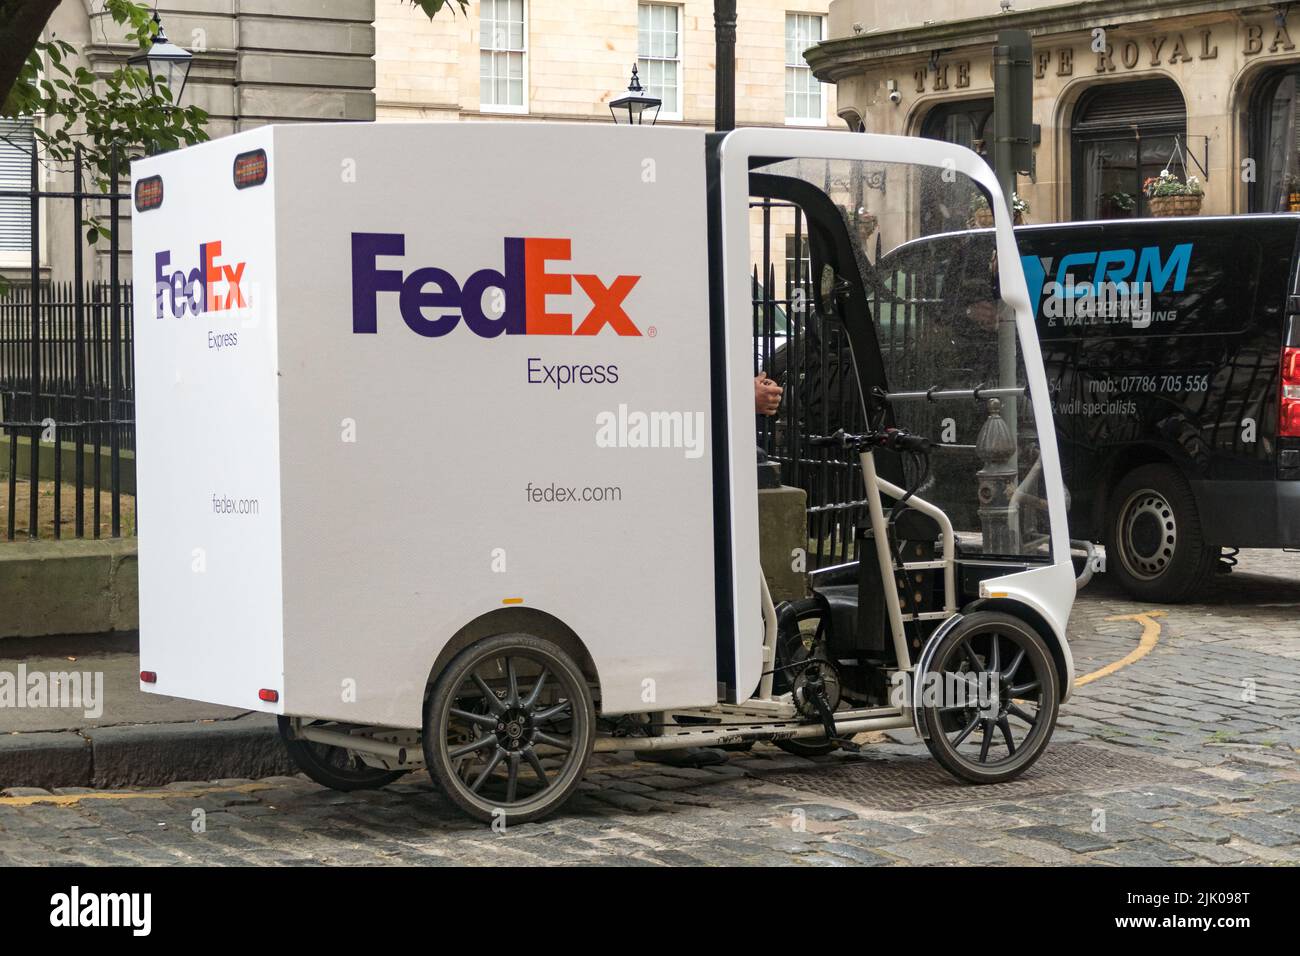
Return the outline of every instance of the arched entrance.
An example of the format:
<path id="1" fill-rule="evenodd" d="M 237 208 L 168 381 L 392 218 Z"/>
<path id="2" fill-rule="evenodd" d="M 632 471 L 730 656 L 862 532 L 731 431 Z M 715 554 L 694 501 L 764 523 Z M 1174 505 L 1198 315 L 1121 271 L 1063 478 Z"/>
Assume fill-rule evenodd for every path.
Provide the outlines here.
<path id="1" fill-rule="evenodd" d="M 1285 211 L 1300 206 L 1300 202 L 1292 203 L 1292 196 L 1300 198 L 1300 116 L 1300 63 L 1269 71 L 1261 78 L 1249 100 L 1248 127 L 1251 155 L 1256 160 L 1255 181 L 1249 185 L 1248 208 L 1250 212 L 1268 212 Z"/>
<path id="2" fill-rule="evenodd" d="M 1147 200 L 1142 191 L 1143 181 L 1159 174 L 1169 161 L 1175 147 L 1175 136 L 1185 147 L 1186 137 L 1186 107 L 1180 90 L 1172 80 L 1161 78 L 1122 84 L 1105 84 L 1083 93 L 1075 107 L 1071 126 L 1072 144 L 1072 217 L 1076 220 L 1144 217 L 1150 214 Z M 1176 165 L 1174 169 L 1181 178 L 1187 173 Z"/>

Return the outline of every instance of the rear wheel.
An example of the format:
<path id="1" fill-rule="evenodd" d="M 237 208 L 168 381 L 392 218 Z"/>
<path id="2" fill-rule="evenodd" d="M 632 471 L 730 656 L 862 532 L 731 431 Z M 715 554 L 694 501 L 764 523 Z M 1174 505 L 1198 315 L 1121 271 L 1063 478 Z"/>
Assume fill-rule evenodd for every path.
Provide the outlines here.
<path id="1" fill-rule="evenodd" d="M 380 788 L 404 776 L 407 771 L 390 771 L 368 766 L 354 753 L 344 748 L 293 738 L 290 718 L 281 715 L 278 719 L 279 732 L 295 765 L 312 780 L 332 789 L 343 791 Z M 342 729 L 331 721 L 313 721 L 310 725 L 331 730 Z"/>
<path id="2" fill-rule="evenodd" d="M 1020 775 L 1040 757 L 1054 730 L 1060 699 L 1059 677 L 1044 638 L 1022 620 L 999 612 L 976 612 L 965 617 L 939 642 L 922 685 L 921 715 L 931 753 L 944 768 L 961 779 L 978 784 L 1005 782 Z"/>
<path id="3" fill-rule="evenodd" d="M 524 634 L 505 634 L 484 639 L 459 653 L 436 680 L 426 703 L 423 742 L 429 772 L 451 800 L 470 816 L 489 823 L 503 817 L 508 824 L 536 820 L 558 809 L 580 783 L 593 747 L 595 722 L 594 706 L 585 676 L 569 655 L 552 642 Z"/>
<path id="4" fill-rule="evenodd" d="M 1178 604 L 1203 590 L 1217 566 L 1218 548 L 1206 544 L 1191 487 L 1178 469 L 1162 463 L 1140 466 L 1120 480 L 1111 496 L 1106 528 L 1107 570 L 1128 593 L 1139 600 Z"/>
<path id="5" fill-rule="evenodd" d="M 800 626 L 798 631 L 781 636 L 778 643 L 777 660 L 778 672 L 774 680 L 774 690 L 779 693 L 793 690 L 799 669 L 789 666 L 806 660 L 811 653 L 813 644 L 809 642 L 805 625 L 814 621 L 818 623 L 816 639 L 820 640 L 823 636 L 821 622 L 823 611 L 820 603 L 813 599 L 805 599 L 794 603 L 794 619 Z M 839 749 L 839 745 L 822 736 L 774 740 L 777 747 L 793 755 L 804 757 L 815 757 L 828 755 Z"/>

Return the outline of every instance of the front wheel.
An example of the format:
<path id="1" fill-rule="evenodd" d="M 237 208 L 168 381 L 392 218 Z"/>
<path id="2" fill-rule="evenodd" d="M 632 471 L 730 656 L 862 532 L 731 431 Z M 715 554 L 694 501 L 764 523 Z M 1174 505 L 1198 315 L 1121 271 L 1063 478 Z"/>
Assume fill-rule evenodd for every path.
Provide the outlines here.
<path id="1" fill-rule="evenodd" d="M 1109 501 L 1106 529 L 1107 570 L 1128 594 L 1140 600 L 1177 604 L 1201 592 L 1217 567 L 1218 548 L 1206 544 L 1195 500 L 1186 478 L 1172 466 L 1152 463 L 1135 469 L 1118 482 Z"/>
<path id="2" fill-rule="evenodd" d="M 559 808 L 579 784 L 594 745 L 595 709 L 585 676 L 567 653 L 550 641 L 523 634 L 504 634 L 484 639 L 459 653 L 436 680 L 426 702 L 423 742 L 429 772 L 449 798 L 468 815 L 485 822 L 523 823 L 541 818 Z"/>
<path id="3" fill-rule="evenodd" d="M 354 753 L 346 749 L 293 737 L 290 717 L 278 716 L 279 732 L 294 763 L 304 774 L 317 783 L 335 790 L 346 791 L 377 789 L 395 781 L 405 775 L 406 771 L 389 771 L 367 765 Z M 311 724 L 326 729 L 338 729 L 332 721 L 316 721 Z"/>
<path id="4" fill-rule="evenodd" d="M 941 639 L 922 682 L 920 706 L 930 752 L 943 767 L 959 778 L 976 784 L 1001 783 L 1019 776 L 1041 756 L 1055 728 L 1060 698 L 1059 678 L 1044 638 L 1024 621 L 1004 613 L 986 611 L 969 614 Z"/>

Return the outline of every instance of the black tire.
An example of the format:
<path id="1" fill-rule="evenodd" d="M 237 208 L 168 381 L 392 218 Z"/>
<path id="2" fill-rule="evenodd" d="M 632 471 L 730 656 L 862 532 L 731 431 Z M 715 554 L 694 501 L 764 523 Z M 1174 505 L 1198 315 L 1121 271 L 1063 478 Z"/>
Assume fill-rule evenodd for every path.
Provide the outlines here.
<path id="1" fill-rule="evenodd" d="M 829 755 L 839 749 L 839 745 L 829 741 L 824 736 L 774 740 L 777 747 L 790 754 L 802 757 L 816 757 Z M 814 599 L 805 599 L 794 602 L 794 618 L 800 624 L 813 620 L 820 620 L 823 612 L 820 603 Z M 802 649 L 799 645 L 799 634 L 782 635 L 777 654 L 778 664 L 784 664 L 800 657 Z M 783 693 L 790 690 L 790 672 L 780 671 L 773 683 L 776 693 Z"/>
<path id="2" fill-rule="evenodd" d="M 485 822 L 523 823 L 544 817 L 558 809 L 580 784 L 594 744 L 595 710 L 587 680 L 571 657 L 553 642 L 524 634 L 505 634 L 486 638 L 461 651 L 436 679 L 425 705 L 423 745 L 430 774 L 448 797 L 469 816 Z"/>
<path id="3" fill-rule="evenodd" d="M 408 771 L 388 771 L 368 766 L 343 748 L 291 738 L 290 717 L 278 716 L 279 732 L 295 765 L 312 780 L 322 785 L 338 791 L 351 791 L 380 788 L 404 776 Z M 313 725 L 330 728 L 335 721 L 313 721 Z"/>
<path id="4" fill-rule="evenodd" d="M 1161 603 L 1181 603 L 1204 590 L 1215 570 L 1220 549 L 1206 542 L 1190 485 L 1178 469 L 1166 464 L 1148 464 L 1135 469 L 1117 483 L 1108 503 L 1106 525 L 1106 569 L 1129 595 L 1139 600 Z"/>
<path id="5" fill-rule="evenodd" d="M 841 745 L 829 741 L 823 736 L 792 739 L 784 739 L 774 741 L 777 747 L 790 754 L 803 757 L 817 757 L 829 755 L 839 749 Z"/>
<path id="6" fill-rule="evenodd" d="M 938 675 L 939 688 L 954 686 L 943 675 L 988 675 L 997 678 L 997 695 L 977 700 L 977 706 L 947 699 L 947 692 L 939 699 L 921 701 L 921 716 L 930 752 L 943 767 L 959 779 L 978 784 L 1001 783 L 1019 776 L 1041 756 L 1051 737 L 1057 719 L 1060 697 L 1059 677 L 1044 637 L 1023 620 L 1004 613 L 986 611 L 969 614 L 939 641 L 926 675 Z M 1019 743 L 1014 742 L 1017 730 L 1021 735 Z"/>

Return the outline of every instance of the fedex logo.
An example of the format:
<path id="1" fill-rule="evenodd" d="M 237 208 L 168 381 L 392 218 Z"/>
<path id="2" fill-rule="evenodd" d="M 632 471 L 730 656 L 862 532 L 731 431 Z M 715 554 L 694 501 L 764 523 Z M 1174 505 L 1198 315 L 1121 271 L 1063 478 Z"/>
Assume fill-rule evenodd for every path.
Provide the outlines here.
<path id="1" fill-rule="evenodd" d="M 641 276 L 620 275 L 607 282 L 594 274 L 567 273 L 553 266 L 571 259 L 570 238 L 505 237 L 502 270 L 486 268 L 473 273 L 462 283 L 445 270 L 434 267 L 419 267 L 407 274 L 396 268 L 380 268 L 379 257 L 402 257 L 405 253 L 405 235 L 388 233 L 353 233 L 351 237 L 353 333 L 376 334 L 379 295 L 396 294 L 399 311 L 408 328 L 422 336 L 439 337 L 450 333 L 462 319 L 471 332 L 486 339 L 502 335 L 595 335 L 608 327 L 621 337 L 642 335 L 622 305 Z M 571 295 L 575 282 L 590 301 L 590 310 L 575 324 L 575 314 L 549 311 L 547 296 Z M 501 291 L 504 302 L 497 315 L 489 315 L 483 309 L 483 295 L 490 287 Z"/>
<path id="2" fill-rule="evenodd" d="M 241 286 L 246 262 L 227 263 L 219 261 L 222 255 L 222 242 L 212 241 L 198 245 L 198 265 L 187 273 L 182 269 L 169 273 L 171 250 L 159 251 L 155 256 L 155 290 L 156 318 L 163 319 L 164 293 L 168 293 L 171 315 L 177 318 L 209 312 L 225 311 L 246 307 L 248 303 L 243 294 Z"/>

